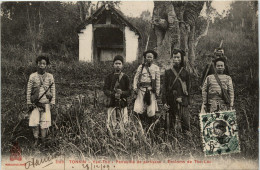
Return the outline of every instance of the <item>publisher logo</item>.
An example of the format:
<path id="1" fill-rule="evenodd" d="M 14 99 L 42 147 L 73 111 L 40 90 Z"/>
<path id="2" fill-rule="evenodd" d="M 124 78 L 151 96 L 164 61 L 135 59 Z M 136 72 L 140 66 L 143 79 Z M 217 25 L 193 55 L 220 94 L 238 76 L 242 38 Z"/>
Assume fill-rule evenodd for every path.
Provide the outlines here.
<path id="1" fill-rule="evenodd" d="M 21 149 L 18 144 L 18 142 L 14 142 L 13 145 L 10 150 L 10 161 L 15 161 L 13 160 L 22 161 Z"/>

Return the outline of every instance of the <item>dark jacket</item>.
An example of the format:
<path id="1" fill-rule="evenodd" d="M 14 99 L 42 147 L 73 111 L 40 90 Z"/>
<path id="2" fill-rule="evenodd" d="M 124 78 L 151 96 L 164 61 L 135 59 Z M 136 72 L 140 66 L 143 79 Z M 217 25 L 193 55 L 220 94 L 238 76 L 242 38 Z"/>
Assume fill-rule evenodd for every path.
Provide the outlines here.
<path id="1" fill-rule="evenodd" d="M 105 78 L 105 82 L 103 90 L 106 96 L 111 98 L 110 108 L 111 107 L 115 107 L 116 105 L 115 92 L 114 88 L 115 88 L 116 81 L 119 79 L 119 75 L 114 75 L 116 74 L 112 73 Z M 120 96 L 121 102 L 121 107 L 126 107 L 127 105 L 127 96 L 128 98 L 131 94 L 130 85 L 129 77 L 125 74 L 124 73 L 119 83 L 119 87 L 116 88 L 122 90 L 121 98 Z"/>
<path id="2" fill-rule="evenodd" d="M 172 86 L 172 84 L 176 77 L 172 69 L 167 69 L 165 71 L 163 83 L 162 96 L 162 100 L 163 104 L 165 104 L 169 105 L 171 109 L 177 109 L 177 103 L 176 99 L 178 98 L 182 98 L 182 102 L 181 105 L 184 106 L 184 107 L 189 105 L 189 100 L 190 78 L 189 74 L 184 68 L 182 71 L 179 76 L 183 82 L 186 82 L 188 95 L 184 94 L 181 84 L 179 80 L 176 81 L 172 89 L 170 89 L 170 86 Z M 181 68 L 175 68 L 178 74 Z"/>

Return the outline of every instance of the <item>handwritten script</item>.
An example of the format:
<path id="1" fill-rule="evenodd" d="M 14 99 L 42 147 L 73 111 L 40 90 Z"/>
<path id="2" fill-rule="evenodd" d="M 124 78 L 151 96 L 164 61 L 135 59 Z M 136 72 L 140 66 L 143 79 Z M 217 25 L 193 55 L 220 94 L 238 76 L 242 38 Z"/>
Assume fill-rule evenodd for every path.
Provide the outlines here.
<path id="1" fill-rule="evenodd" d="M 61 153 L 55 153 L 55 154 L 47 156 L 48 157 L 39 158 L 41 159 L 32 158 L 31 161 L 27 161 L 25 164 L 25 168 L 28 169 L 31 167 L 35 168 L 36 167 L 42 165 L 46 163 L 50 163 L 49 164 L 41 168 L 44 168 L 52 164 L 53 163 L 52 160 L 62 155 Z"/>

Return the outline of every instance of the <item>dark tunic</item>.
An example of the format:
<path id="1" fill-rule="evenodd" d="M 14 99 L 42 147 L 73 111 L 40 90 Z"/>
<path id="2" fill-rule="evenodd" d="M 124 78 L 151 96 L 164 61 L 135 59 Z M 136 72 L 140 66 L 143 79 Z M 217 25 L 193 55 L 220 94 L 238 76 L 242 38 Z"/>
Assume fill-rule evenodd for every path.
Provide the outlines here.
<path id="1" fill-rule="evenodd" d="M 190 129 L 190 117 L 188 109 L 189 101 L 190 78 L 189 74 L 184 68 L 182 71 L 179 75 L 179 76 L 183 82 L 186 82 L 187 90 L 188 94 L 184 94 L 181 84 L 179 80 L 176 81 L 172 89 L 170 91 L 170 86 L 171 86 L 176 77 L 172 69 L 169 69 L 165 71 L 164 82 L 163 80 L 162 100 L 163 104 L 166 104 L 170 106 L 169 111 L 169 119 L 170 127 L 174 128 L 177 122 L 176 121 L 177 116 L 181 121 L 181 125 L 183 132 L 189 131 Z M 178 108 L 178 102 L 175 100 L 178 98 L 182 98 L 182 102 L 180 103 Z M 174 67 L 178 74 L 181 68 L 179 67 Z"/>
<path id="2" fill-rule="evenodd" d="M 103 90 L 106 96 L 111 98 L 110 108 L 111 107 L 115 107 L 116 105 L 115 92 L 114 88 L 116 83 L 119 78 L 119 74 L 110 73 L 105 79 L 105 82 Z M 121 107 L 126 107 L 127 105 L 127 96 L 128 98 L 131 94 L 130 87 L 129 77 L 125 74 L 124 74 L 121 79 L 119 83 L 119 86 L 115 88 L 123 90 L 122 91 L 122 93 L 120 99 L 124 99 L 126 100 L 121 100 Z"/>
<path id="3" fill-rule="evenodd" d="M 184 68 L 182 71 L 179 76 L 183 82 L 186 82 L 187 87 L 188 95 L 184 94 L 181 84 L 179 80 L 176 81 L 171 91 L 169 91 L 170 87 L 175 79 L 176 77 L 171 68 L 167 70 L 165 70 L 165 74 L 163 83 L 162 96 L 162 100 L 163 104 L 166 104 L 170 106 L 171 110 L 177 110 L 177 103 L 176 99 L 178 98 L 182 98 L 182 101 L 181 106 L 187 107 L 189 104 L 189 95 L 190 79 L 189 74 Z M 181 68 L 179 67 L 175 67 L 176 72 L 179 73 L 179 72 Z"/>

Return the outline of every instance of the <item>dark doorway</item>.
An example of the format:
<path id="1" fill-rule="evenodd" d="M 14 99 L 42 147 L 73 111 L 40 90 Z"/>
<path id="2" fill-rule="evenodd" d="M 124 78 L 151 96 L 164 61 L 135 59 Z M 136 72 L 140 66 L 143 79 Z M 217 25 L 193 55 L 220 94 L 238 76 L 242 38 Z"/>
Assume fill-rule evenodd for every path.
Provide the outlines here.
<path id="1" fill-rule="evenodd" d="M 104 28 L 100 27 L 102 28 L 96 28 L 96 30 L 94 32 L 94 59 L 99 62 L 112 61 L 115 55 L 121 55 L 123 56 L 124 51 L 123 32 L 118 28 Z"/>

